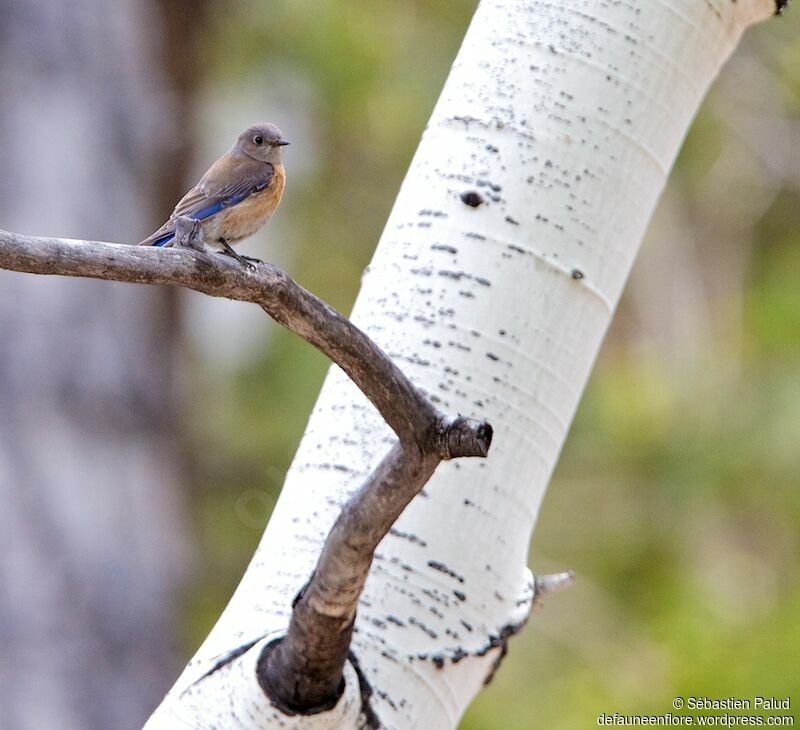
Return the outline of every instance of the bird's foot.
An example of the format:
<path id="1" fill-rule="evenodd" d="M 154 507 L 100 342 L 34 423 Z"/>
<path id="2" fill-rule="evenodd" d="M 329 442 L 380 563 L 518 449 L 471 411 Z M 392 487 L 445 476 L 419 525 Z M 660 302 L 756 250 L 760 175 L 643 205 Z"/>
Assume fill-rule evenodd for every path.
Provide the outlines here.
<path id="1" fill-rule="evenodd" d="M 173 246 L 191 248 L 200 251 L 204 250 L 203 244 L 200 238 L 200 221 L 184 216 L 179 216 L 176 221 L 175 235 L 173 241 Z"/>
<path id="2" fill-rule="evenodd" d="M 245 259 L 246 261 L 251 262 L 255 264 L 262 264 L 265 262 L 264 261 L 256 257 L 252 257 L 247 255 L 241 254 L 240 253 L 241 258 Z"/>
<path id="3" fill-rule="evenodd" d="M 220 244 L 223 248 L 223 252 L 237 260 L 238 262 L 252 270 L 256 269 L 255 263 L 264 263 L 259 259 L 240 254 L 231 247 L 224 238 L 218 239 Z"/>

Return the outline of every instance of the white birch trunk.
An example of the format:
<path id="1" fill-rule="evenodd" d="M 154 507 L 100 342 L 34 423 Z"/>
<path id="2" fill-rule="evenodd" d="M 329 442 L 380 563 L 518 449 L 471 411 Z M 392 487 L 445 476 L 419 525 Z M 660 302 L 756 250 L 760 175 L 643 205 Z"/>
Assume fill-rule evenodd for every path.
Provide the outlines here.
<path id="1" fill-rule="evenodd" d="M 353 651 L 373 692 L 370 706 L 388 728 L 453 728 L 498 661 L 501 639 L 524 623 L 532 601 L 532 576 L 525 566 L 529 541 L 543 495 L 578 402 L 652 212 L 684 136 L 702 98 L 747 26 L 776 12 L 773 0 L 669 0 L 641 2 L 482 0 L 400 192 L 352 316 L 448 412 L 487 418 L 496 431 L 489 459 L 444 463 L 381 545 L 359 608 Z M 224 654 L 262 635 L 279 636 L 286 626 L 292 598 L 312 571 L 324 538 L 345 497 L 363 480 L 393 439 L 381 419 L 337 368 L 331 369 L 261 545 L 223 616 L 147 727 L 246 728 L 286 727 L 357 727 L 360 699 L 352 668 L 348 667 L 346 694 L 334 711 L 310 717 L 285 717 L 268 705 L 255 682 L 254 665 L 263 642 L 203 680 L 196 682 Z M 486 202 L 475 209 L 462 202 L 462 193 L 477 191 Z"/>

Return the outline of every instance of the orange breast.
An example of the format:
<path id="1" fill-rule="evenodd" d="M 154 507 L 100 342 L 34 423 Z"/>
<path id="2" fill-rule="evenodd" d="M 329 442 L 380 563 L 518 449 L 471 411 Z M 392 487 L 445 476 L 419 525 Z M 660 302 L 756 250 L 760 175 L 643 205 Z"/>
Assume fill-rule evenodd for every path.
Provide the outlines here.
<path id="1" fill-rule="evenodd" d="M 268 188 L 210 219 L 209 224 L 214 220 L 215 225 L 208 227 L 216 229 L 207 231 L 208 237 L 214 239 L 222 236 L 230 243 L 236 242 L 254 234 L 266 223 L 277 208 L 281 200 L 285 186 L 285 173 L 282 165 L 277 165 L 275 169 L 275 174 Z"/>

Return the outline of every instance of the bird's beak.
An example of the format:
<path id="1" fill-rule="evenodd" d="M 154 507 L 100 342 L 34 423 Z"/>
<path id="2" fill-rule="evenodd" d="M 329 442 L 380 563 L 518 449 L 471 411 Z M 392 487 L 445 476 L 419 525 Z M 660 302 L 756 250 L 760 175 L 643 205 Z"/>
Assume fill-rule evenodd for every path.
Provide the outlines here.
<path id="1" fill-rule="evenodd" d="M 285 139 L 280 138 L 276 143 L 277 146 L 286 146 L 290 144 L 290 142 Z"/>

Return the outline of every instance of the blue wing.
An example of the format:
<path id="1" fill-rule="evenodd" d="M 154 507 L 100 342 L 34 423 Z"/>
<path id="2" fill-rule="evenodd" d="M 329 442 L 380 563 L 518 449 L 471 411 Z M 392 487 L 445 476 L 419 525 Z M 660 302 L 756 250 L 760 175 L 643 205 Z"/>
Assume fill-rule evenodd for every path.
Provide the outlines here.
<path id="1" fill-rule="evenodd" d="M 175 219 L 182 216 L 201 221 L 242 202 L 251 196 L 268 188 L 274 177 L 274 167 L 268 163 L 259 174 L 249 176 L 223 188 L 210 196 L 200 184 L 188 192 L 175 208 L 168 221 L 152 235 L 139 244 L 160 247 L 168 246 L 174 238 L 177 225 Z"/>

